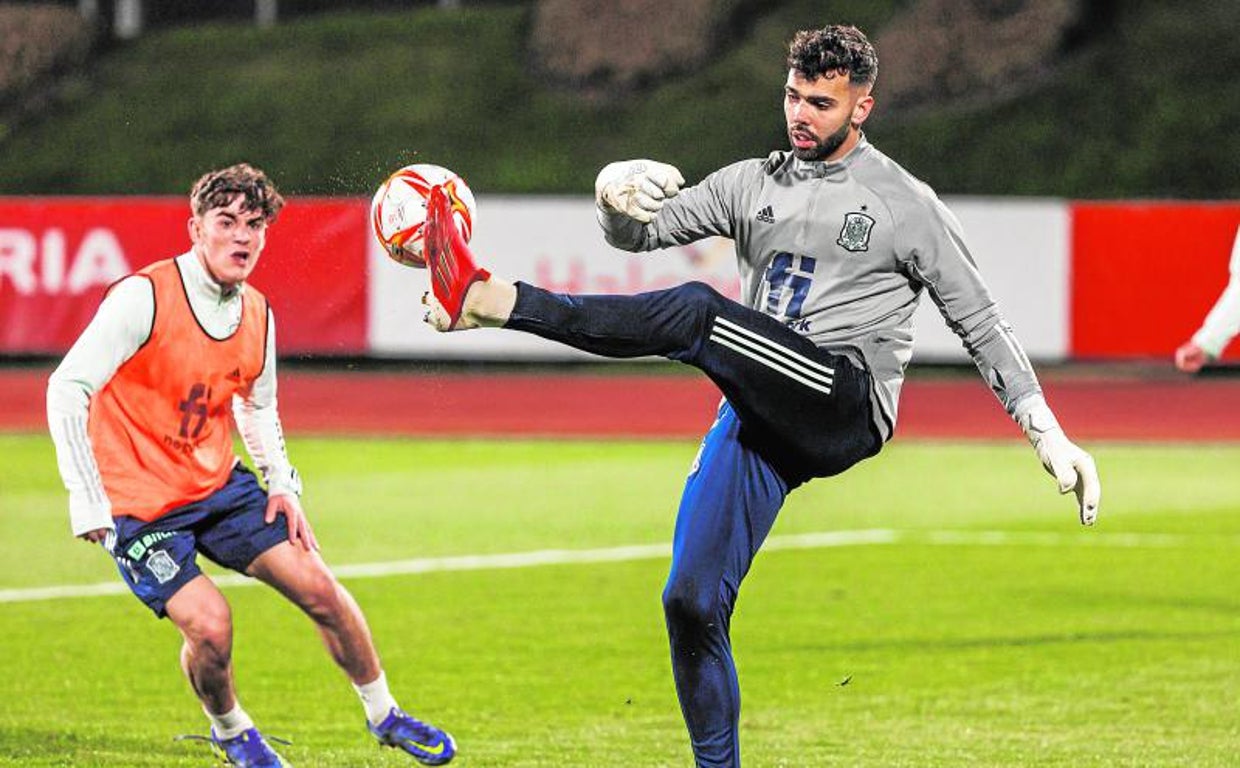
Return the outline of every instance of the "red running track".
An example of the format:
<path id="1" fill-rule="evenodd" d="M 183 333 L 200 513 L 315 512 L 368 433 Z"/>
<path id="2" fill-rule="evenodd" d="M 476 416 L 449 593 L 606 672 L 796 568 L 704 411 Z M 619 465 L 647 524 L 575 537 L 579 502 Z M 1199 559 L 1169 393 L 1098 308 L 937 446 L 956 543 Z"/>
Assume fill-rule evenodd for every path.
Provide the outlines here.
<path id="1" fill-rule="evenodd" d="M 720 395 L 706 379 L 697 375 L 507 374 L 471 373 L 427 374 L 379 372 L 319 371 L 285 368 L 280 375 L 280 408 L 286 430 L 291 433 L 439 436 L 699 437 L 709 425 Z M 1065 369 L 1043 375 L 1043 386 L 1057 414 L 1075 440 L 1176 441 L 1240 441 L 1240 378 L 1111 377 L 1079 376 Z M 897 436 L 902 439 L 1018 439 L 1019 433 L 979 377 L 930 375 L 914 370 L 904 389 Z M 0 430 L 45 430 L 44 390 L 49 368 L 0 368 Z"/>

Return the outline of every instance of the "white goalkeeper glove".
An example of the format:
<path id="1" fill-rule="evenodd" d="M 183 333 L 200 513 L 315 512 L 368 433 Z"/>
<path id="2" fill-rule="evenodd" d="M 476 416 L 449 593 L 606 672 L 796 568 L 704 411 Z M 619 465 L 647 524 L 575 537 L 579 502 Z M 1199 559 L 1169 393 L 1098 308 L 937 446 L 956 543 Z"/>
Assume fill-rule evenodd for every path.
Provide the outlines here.
<path id="1" fill-rule="evenodd" d="M 652 221 L 668 199 L 677 195 L 685 181 L 679 170 L 671 165 L 645 159 L 613 162 L 604 167 L 597 176 L 595 187 L 597 204 L 602 210 L 622 213 L 643 224 Z"/>
<path id="2" fill-rule="evenodd" d="M 1039 459 L 1048 472 L 1056 478 L 1061 493 L 1075 492 L 1079 510 L 1080 522 L 1084 525 L 1093 525 L 1097 515 L 1101 492 L 1100 482 L 1094 461 L 1089 454 L 1068 440 L 1049 407 L 1041 397 L 1032 397 L 1018 408 L 1017 421 L 1033 446 Z"/>

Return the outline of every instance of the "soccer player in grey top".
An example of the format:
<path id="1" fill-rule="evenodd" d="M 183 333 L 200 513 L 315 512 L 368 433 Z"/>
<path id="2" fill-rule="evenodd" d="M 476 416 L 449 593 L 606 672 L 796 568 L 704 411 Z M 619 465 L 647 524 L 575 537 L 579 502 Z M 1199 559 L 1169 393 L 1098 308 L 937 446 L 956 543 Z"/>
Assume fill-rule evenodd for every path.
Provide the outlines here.
<path id="1" fill-rule="evenodd" d="M 860 130 L 875 102 L 870 93 L 878 67 L 874 50 L 861 31 L 847 25 L 796 33 L 790 44 L 784 106 L 790 150 L 727 166 L 682 192 L 683 176 L 672 166 L 646 159 L 614 163 L 601 170 L 596 185 L 599 220 L 610 244 L 633 251 L 652 250 L 717 234 L 735 239 L 745 303 L 732 302 L 700 282 L 636 296 L 565 295 L 502 280 L 477 267 L 451 216 L 445 191 L 431 192 L 425 248 L 432 281 L 426 320 L 441 331 L 495 325 L 529 332 L 605 356 L 660 355 L 698 367 L 718 385 L 725 398 L 689 473 L 677 518 L 671 568 L 663 595 L 676 686 L 698 766 L 739 766 L 739 688 L 727 630 L 738 589 L 789 491 L 811 478 L 831 476 L 878 452 L 894 432 L 899 392 L 913 343 L 911 318 L 922 293 L 928 293 L 961 339 L 1005 409 L 1021 427 L 1064 493 L 1075 490 L 1081 523 L 1093 523 L 1101 494 L 1093 459 L 1067 439 L 1046 403 L 1028 360 L 978 274 L 956 219 L 929 189 L 868 143 Z"/>

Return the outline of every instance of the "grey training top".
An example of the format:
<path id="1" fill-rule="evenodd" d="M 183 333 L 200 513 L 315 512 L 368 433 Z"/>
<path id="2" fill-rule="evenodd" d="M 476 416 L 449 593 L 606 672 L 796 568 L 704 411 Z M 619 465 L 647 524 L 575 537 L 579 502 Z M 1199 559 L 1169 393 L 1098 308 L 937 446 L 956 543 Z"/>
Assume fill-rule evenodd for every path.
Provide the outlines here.
<path id="1" fill-rule="evenodd" d="M 899 394 L 913 345 L 913 313 L 925 289 L 1010 415 L 1023 397 L 1042 392 L 1026 355 L 998 310 L 969 253 L 958 221 L 931 189 L 863 139 L 842 159 L 830 162 L 798 160 L 791 152 L 774 152 L 768 158 L 745 160 L 722 168 L 667 202 L 653 222 L 644 225 L 623 214 L 599 211 L 608 243 L 628 251 L 645 251 L 692 242 L 714 234 L 735 240 L 744 305 L 776 317 L 823 348 L 847 355 L 872 373 L 874 422 L 885 440 L 894 432 Z"/>

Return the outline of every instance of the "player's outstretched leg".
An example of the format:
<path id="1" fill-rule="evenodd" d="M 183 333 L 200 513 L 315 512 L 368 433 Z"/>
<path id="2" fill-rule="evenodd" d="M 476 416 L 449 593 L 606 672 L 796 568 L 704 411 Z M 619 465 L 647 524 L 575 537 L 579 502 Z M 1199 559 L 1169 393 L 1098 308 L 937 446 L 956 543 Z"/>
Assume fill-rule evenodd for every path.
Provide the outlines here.
<path id="1" fill-rule="evenodd" d="M 431 291 L 422 297 L 428 308 L 425 321 L 440 331 L 503 326 L 532 333 L 596 354 L 612 357 L 659 355 L 690 363 L 709 315 L 726 299 L 702 283 L 691 283 L 671 289 L 629 296 L 619 295 L 577 296 L 554 294 L 531 285 L 509 283 L 479 266 L 454 221 L 447 195 L 438 186 L 431 191 L 424 230 L 424 255 L 430 275 Z"/>
<path id="2" fill-rule="evenodd" d="M 480 327 L 507 327 L 532 333 L 596 354 L 613 357 L 661 355 L 686 362 L 711 299 L 725 300 L 703 284 L 693 283 L 672 289 L 631 296 L 573 296 L 554 294 L 531 285 L 509 283 L 477 265 L 473 254 L 453 222 L 447 196 L 437 188 L 431 191 L 424 233 L 424 254 L 430 274 L 431 290 L 421 297 L 427 308 L 425 321 L 440 331 L 463 330 Z"/>
<path id="3" fill-rule="evenodd" d="M 761 446 L 764 455 L 793 486 L 811 477 L 834 475 L 878 451 L 883 441 L 871 423 L 870 380 L 862 366 L 843 352 L 821 349 L 777 319 L 728 299 L 704 283 L 692 282 L 669 289 L 632 295 L 578 295 L 553 293 L 525 283 L 510 284 L 479 268 L 452 220 L 445 194 L 433 195 L 427 221 L 425 254 L 432 273 L 433 296 L 423 297 L 428 304 L 427 321 L 441 331 L 494 325 L 524 331 L 591 353 L 614 358 L 661 356 L 699 368 L 715 382 L 745 425 L 747 444 Z"/>

